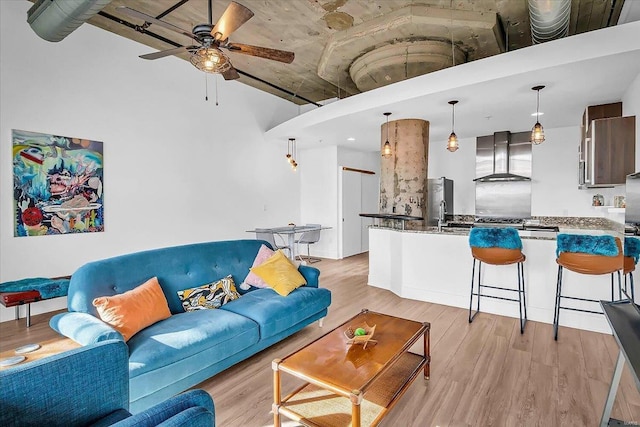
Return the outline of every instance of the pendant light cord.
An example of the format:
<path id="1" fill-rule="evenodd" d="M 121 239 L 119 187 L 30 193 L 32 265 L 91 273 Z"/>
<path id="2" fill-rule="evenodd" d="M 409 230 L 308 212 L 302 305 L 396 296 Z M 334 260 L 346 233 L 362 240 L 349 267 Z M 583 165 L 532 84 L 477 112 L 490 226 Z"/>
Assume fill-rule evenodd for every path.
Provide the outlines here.
<path id="1" fill-rule="evenodd" d="M 452 104 L 452 133 L 454 132 L 455 124 L 455 104 Z"/>
<path id="2" fill-rule="evenodd" d="M 218 106 L 218 76 L 216 73 L 215 78 L 215 105 Z"/>
<path id="3" fill-rule="evenodd" d="M 451 16 L 450 22 L 450 26 L 449 30 L 451 39 L 452 61 L 453 67 L 455 67 L 455 60 L 454 43 L 452 30 L 453 24 L 453 0 L 450 0 L 450 18 Z"/>

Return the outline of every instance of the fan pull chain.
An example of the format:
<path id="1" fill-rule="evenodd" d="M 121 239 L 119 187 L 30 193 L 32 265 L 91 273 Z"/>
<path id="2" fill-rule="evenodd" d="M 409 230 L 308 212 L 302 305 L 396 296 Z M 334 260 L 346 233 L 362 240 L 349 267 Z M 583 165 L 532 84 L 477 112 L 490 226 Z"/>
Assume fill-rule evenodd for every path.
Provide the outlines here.
<path id="1" fill-rule="evenodd" d="M 208 101 L 208 77 L 207 73 L 204 73 L 205 79 L 205 101 Z"/>
<path id="2" fill-rule="evenodd" d="M 216 74 L 214 78 L 215 78 L 215 98 L 216 102 L 215 105 L 218 106 L 218 75 Z"/>

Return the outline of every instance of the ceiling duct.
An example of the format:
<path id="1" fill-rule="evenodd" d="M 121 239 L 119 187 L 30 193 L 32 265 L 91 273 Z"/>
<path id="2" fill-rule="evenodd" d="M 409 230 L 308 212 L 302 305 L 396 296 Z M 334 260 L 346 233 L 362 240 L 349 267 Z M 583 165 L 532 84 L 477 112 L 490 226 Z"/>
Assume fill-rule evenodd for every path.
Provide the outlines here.
<path id="1" fill-rule="evenodd" d="M 27 21 L 38 36 L 48 41 L 57 42 L 62 40 L 86 21 L 92 17 L 108 4 L 112 1 L 110 0 L 37 0 L 27 13 Z"/>
<path id="2" fill-rule="evenodd" d="M 568 35 L 571 5 L 571 0 L 529 0 L 528 3 L 532 40 L 534 44 L 537 44 L 565 37 Z"/>

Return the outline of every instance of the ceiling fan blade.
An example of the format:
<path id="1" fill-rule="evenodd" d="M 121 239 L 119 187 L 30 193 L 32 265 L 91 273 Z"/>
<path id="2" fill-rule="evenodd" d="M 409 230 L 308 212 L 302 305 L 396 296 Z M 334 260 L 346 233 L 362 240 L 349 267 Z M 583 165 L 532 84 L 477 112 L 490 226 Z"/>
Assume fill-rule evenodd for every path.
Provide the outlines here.
<path id="1" fill-rule="evenodd" d="M 222 73 L 223 76 L 225 80 L 234 80 L 239 78 L 240 76 L 236 69 L 232 66 L 229 69 Z"/>
<path id="2" fill-rule="evenodd" d="M 218 40 L 222 41 L 227 39 L 231 33 L 232 33 L 251 18 L 255 15 L 251 10 L 240 4 L 232 1 L 217 22 L 211 32 L 212 36 Z M 218 37 L 215 33 L 219 33 Z"/>
<path id="3" fill-rule="evenodd" d="M 135 10 L 125 6 L 121 6 L 116 8 L 116 10 L 132 17 L 140 19 L 151 24 L 154 24 L 184 35 L 190 38 L 194 38 L 193 34 L 174 25 L 158 19 L 154 17 L 141 12 Z"/>
<path id="4" fill-rule="evenodd" d="M 268 48 L 256 46 L 237 43 L 229 43 L 226 45 L 222 46 L 231 52 L 245 54 L 249 55 L 273 60 L 285 63 L 290 63 L 295 59 L 295 54 L 291 52 Z"/>
<path id="5" fill-rule="evenodd" d="M 139 56 L 140 58 L 150 60 L 158 59 L 164 57 L 184 53 L 198 48 L 198 46 L 184 46 L 181 47 L 160 51 L 147 54 Z"/>

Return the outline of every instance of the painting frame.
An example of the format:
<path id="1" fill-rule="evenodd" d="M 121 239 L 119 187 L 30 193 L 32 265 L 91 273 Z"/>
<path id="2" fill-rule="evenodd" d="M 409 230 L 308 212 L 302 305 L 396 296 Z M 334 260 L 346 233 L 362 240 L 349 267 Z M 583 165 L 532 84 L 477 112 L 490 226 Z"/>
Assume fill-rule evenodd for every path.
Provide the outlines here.
<path id="1" fill-rule="evenodd" d="M 100 141 L 12 129 L 13 206 L 14 218 L 14 237 L 19 237 L 104 232 L 104 144 Z"/>

